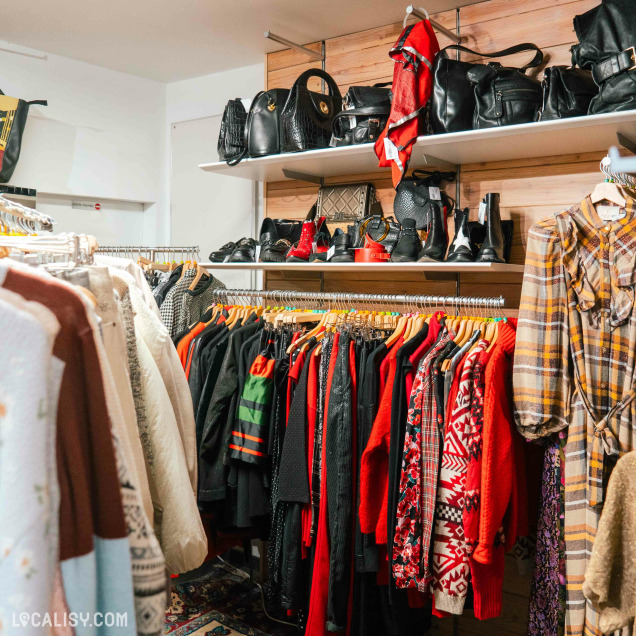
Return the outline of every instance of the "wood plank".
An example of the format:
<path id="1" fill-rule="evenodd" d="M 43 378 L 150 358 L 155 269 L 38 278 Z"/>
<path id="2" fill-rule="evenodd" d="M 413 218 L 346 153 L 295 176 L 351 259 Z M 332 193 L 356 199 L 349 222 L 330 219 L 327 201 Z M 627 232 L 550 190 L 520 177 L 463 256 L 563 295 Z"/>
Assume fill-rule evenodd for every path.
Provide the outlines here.
<path id="1" fill-rule="evenodd" d="M 320 62 L 309 61 L 302 64 L 269 72 L 267 83 L 268 89 L 283 88 L 290 89 L 300 74 L 310 69 L 321 68 Z M 307 85 L 310 90 L 316 92 L 322 92 L 322 80 L 316 76 L 309 78 Z"/>
<path id="2" fill-rule="evenodd" d="M 460 8 L 460 19 L 462 27 L 466 27 L 476 23 L 481 23 L 513 15 L 520 15 L 532 12 L 541 9 L 551 9 L 569 4 L 577 0 L 534 0 L 530 3 L 525 0 L 490 0 L 472 5 Z M 586 10 L 579 8 L 570 10 L 573 16 Z M 595 0 L 589 0 L 589 8 L 599 5 Z M 526 41 L 526 38 L 519 41 Z"/>
<path id="3" fill-rule="evenodd" d="M 480 51 L 497 51 L 530 40 L 541 48 L 549 47 L 574 42 L 576 38 L 573 29 L 573 19 L 576 14 L 583 12 L 599 3 L 595 0 L 576 0 L 575 2 L 563 3 L 527 12 L 513 14 L 483 22 L 478 22 L 465 26 L 460 26 L 461 35 L 466 37 L 465 46 Z"/>
<path id="4" fill-rule="evenodd" d="M 266 59 L 266 69 L 268 73 L 286 68 L 303 65 L 307 62 L 307 56 L 293 49 L 286 49 L 267 54 Z M 313 43 L 302 45 L 307 48 L 316 52 L 320 53 L 322 49 L 322 42 L 318 41 Z M 321 62 L 313 62 L 319 66 Z"/>

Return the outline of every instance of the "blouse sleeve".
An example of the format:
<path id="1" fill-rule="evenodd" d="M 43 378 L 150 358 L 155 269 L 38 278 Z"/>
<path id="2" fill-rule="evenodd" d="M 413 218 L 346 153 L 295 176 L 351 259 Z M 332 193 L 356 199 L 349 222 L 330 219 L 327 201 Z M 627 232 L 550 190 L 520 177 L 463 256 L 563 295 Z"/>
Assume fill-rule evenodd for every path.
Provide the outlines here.
<path id="1" fill-rule="evenodd" d="M 524 276 L 521 294 L 513 373 L 513 389 L 516 424 L 522 435 L 529 439 L 545 436 L 562 429 L 568 425 L 570 397 L 569 354 L 567 291 L 561 260 L 560 242 L 555 219 L 550 218 L 533 225 L 529 232 Z"/>

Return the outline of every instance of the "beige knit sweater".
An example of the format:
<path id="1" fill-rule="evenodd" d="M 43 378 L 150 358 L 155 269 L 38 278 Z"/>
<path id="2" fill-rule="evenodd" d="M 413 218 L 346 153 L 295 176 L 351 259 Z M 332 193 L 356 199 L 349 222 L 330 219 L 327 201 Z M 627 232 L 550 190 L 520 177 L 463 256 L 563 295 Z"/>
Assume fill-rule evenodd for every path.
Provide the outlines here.
<path id="1" fill-rule="evenodd" d="M 599 626 L 602 632 L 607 634 L 633 623 L 636 610 L 636 451 L 627 454 L 620 459 L 612 472 L 592 553 L 585 575 L 583 590 L 586 597 L 599 614 Z"/>

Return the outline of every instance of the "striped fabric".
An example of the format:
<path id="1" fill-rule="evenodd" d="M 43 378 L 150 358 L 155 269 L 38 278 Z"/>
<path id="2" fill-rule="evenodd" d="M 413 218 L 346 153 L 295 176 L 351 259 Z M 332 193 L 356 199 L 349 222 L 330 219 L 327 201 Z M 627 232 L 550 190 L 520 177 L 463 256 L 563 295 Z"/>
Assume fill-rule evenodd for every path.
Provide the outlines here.
<path id="1" fill-rule="evenodd" d="M 574 636 L 600 634 L 597 615 L 585 601 L 582 591 L 584 573 L 594 541 L 609 472 L 617 456 L 635 449 L 636 402 L 633 393 L 636 356 L 636 316 L 634 312 L 634 294 L 636 251 L 636 222 L 633 202 L 629 200 L 624 218 L 617 221 L 602 221 L 589 198 L 578 205 L 536 224 L 530 229 L 517 335 L 514 371 L 514 393 L 517 422 L 520 432 L 530 440 L 568 427 L 565 450 L 565 518 L 567 607 L 565 633 Z"/>
<path id="2" fill-rule="evenodd" d="M 269 432 L 270 407 L 273 391 L 273 381 L 275 361 L 267 350 L 257 356 L 252 364 L 239 401 L 234 427 L 231 435 L 228 454 L 230 458 L 253 464 L 263 463 L 267 458 L 267 451 Z"/>

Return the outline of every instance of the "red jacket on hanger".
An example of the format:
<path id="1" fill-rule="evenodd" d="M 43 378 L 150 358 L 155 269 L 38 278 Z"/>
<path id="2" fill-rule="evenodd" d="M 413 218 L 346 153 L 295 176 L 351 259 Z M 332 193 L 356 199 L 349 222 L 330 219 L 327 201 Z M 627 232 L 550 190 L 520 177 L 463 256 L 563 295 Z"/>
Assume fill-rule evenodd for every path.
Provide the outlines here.
<path id="1" fill-rule="evenodd" d="M 429 20 L 423 20 L 404 29 L 395 45 L 388 54 L 395 62 L 392 89 L 393 97 L 390 115 L 387 125 L 375 144 L 375 152 L 379 159 L 379 167 L 391 167 L 394 187 L 398 186 L 408 167 L 413 145 L 418 136 L 420 111 L 424 108 L 432 92 L 433 84 L 433 64 L 440 47 Z"/>

